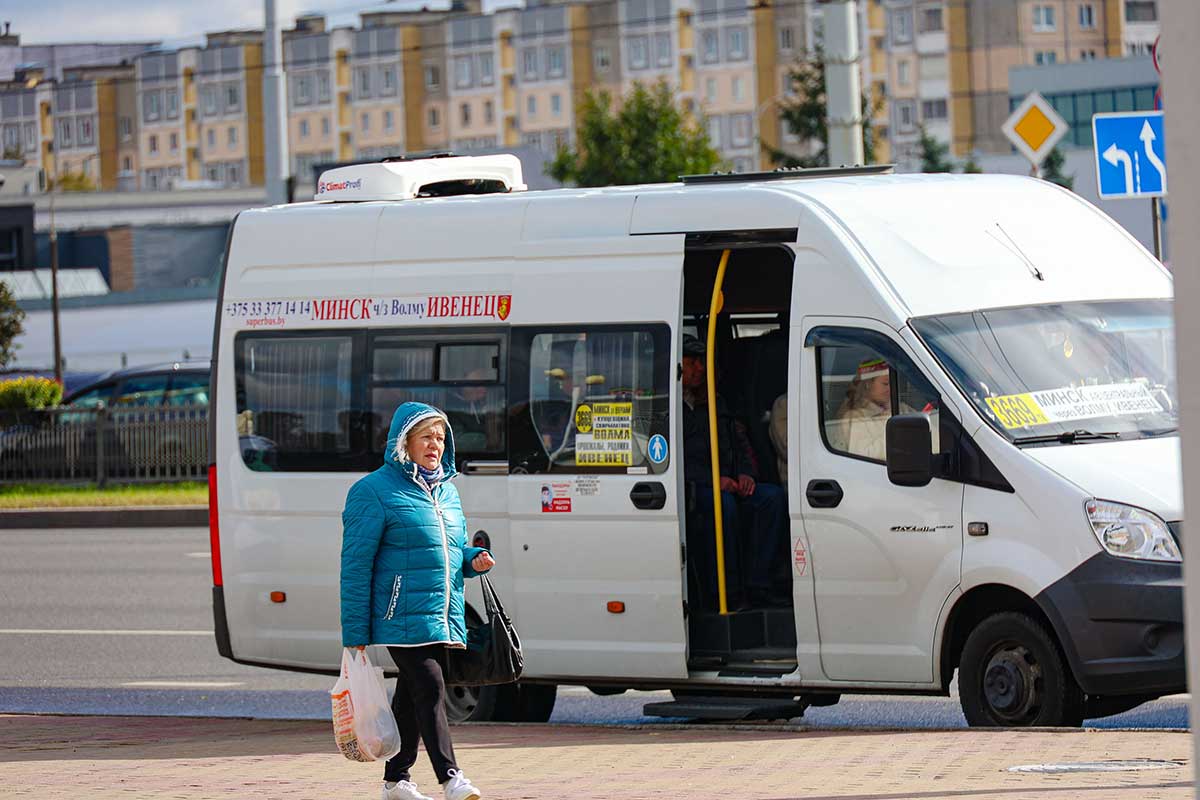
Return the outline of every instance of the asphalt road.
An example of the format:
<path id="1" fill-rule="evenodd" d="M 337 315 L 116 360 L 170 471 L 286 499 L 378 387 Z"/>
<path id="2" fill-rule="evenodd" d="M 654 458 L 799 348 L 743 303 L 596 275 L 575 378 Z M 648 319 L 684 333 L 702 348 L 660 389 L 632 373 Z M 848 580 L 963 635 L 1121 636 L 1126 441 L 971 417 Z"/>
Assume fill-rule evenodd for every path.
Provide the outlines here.
<path id="1" fill-rule="evenodd" d="M 328 719 L 330 677 L 240 666 L 218 656 L 212 634 L 211 575 L 206 529 L 177 529 L 0 530 L 0 713 L 20 712 Z M 966 726 L 956 699 L 848 696 L 834 707 L 808 709 L 803 723 L 823 727 L 944 728 Z M 665 721 L 641 715 L 644 703 L 669 699 L 668 692 L 635 692 L 601 698 L 580 687 L 561 687 L 552 721 L 583 723 L 644 723 Z M 1180 728 L 1188 725 L 1185 699 L 1167 698 L 1088 725 L 1123 728 Z"/>

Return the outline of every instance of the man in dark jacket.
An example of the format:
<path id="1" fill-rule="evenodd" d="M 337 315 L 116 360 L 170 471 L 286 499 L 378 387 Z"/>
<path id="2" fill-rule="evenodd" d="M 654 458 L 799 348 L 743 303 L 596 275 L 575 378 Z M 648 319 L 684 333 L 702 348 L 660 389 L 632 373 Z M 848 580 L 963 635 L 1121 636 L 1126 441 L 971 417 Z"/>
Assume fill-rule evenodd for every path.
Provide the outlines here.
<path id="1" fill-rule="evenodd" d="M 731 609 L 747 605 L 762 606 L 785 599 L 771 597 L 770 574 L 779 556 L 786 556 L 788 535 L 786 496 L 779 485 L 757 483 L 758 472 L 755 455 L 744 428 L 730 413 L 719 394 L 716 398 L 718 452 L 728 604 Z M 705 344 L 694 336 L 684 336 L 682 368 L 684 459 L 685 480 L 695 486 L 696 512 L 709 523 L 699 536 L 688 537 L 702 564 L 712 564 L 714 568 L 702 570 L 706 600 L 715 608 L 717 595 L 715 567 L 715 543 L 711 532 L 714 518 Z M 741 566 L 742 556 L 746 559 L 745 570 Z"/>

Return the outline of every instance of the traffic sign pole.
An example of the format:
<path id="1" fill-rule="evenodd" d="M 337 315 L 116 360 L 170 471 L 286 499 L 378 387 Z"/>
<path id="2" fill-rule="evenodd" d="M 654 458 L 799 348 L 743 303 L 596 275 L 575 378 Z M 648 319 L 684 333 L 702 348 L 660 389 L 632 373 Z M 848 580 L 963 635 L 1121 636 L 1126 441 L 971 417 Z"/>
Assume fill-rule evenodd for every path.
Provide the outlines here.
<path id="1" fill-rule="evenodd" d="M 1160 200 L 1157 196 L 1151 199 L 1152 217 L 1153 244 L 1155 257 L 1161 262 L 1163 260 L 1161 219 L 1160 210 Z"/>

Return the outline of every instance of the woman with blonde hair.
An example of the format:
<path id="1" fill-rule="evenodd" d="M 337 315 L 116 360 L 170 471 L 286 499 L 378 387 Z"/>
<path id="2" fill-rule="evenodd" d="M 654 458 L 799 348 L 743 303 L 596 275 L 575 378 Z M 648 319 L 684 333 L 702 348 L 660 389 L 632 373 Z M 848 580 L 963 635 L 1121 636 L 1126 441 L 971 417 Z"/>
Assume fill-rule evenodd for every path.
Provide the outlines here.
<path id="1" fill-rule="evenodd" d="M 886 424 L 892 413 L 890 367 L 883 358 L 871 358 L 861 362 L 834 419 L 828 423 L 827 433 L 831 446 L 840 451 L 881 461 L 886 458 Z"/>
<path id="2" fill-rule="evenodd" d="M 432 406 L 408 401 L 396 410 L 390 427 L 383 465 L 354 484 L 348 494 L 344 511 L 341 562 L 341 615 L 343 646 L 361 649 L 368 645 L 386 646 L 400 673 L 392 705 L 401 736 L 402 750 L 385 765 L 382 800 L 429 800 L 411 780 L 410 770 L 416 761 L 418 739 L 423 741 L 446 800 L 477 800 L 483 795 L 459 770 L 452 747 L 444 705 L 447 649 L 465 647 L 464 578 L 486 573 L 495 563 L 488 550 L 467 545 L 467 529 L 458 493 L 450 481 L 455 475 L 453 436 L 445 414 Z"/>

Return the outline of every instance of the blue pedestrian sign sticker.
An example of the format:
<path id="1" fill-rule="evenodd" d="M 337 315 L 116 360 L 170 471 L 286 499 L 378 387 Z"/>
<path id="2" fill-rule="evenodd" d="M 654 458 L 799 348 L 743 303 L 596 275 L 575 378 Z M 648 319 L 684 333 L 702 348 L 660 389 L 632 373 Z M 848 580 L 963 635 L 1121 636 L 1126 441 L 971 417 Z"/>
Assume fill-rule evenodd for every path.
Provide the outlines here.
<path id="1" fill-rule="evenodd" d="M 648 454 L 652 463 L 657 464 L 661 464 L 666 461 L 668 454 L 668 449 L 667 442 L 664 436 L 660 434 L 656 434 L 649 439 L 648 448 Z"/>
<path id="2" fill-rule="evenodd" d="M 1099 197 L 1103 199 L 1163 197 L 1167 191 L 1167 183 L 1163 111 L 1144 111 L 1093 115 L 1093 126 Z"/>

